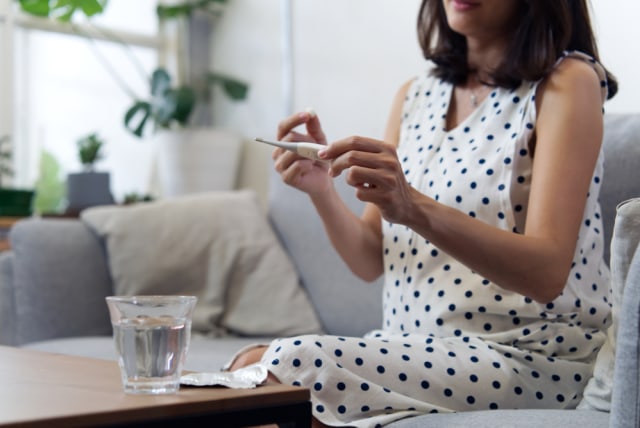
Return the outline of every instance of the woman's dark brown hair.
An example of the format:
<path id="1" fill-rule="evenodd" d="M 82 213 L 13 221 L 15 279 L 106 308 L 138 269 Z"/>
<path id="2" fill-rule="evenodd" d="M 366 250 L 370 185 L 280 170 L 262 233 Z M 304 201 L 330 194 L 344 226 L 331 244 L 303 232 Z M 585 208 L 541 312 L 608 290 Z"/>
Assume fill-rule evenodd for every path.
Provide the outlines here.
<path id="1" fill-rule="evenodd" d="M 496 85 L 507 88 L 514 89 L 524 81 L 536 81 L 548 74 L 564 51 L 576 50 L 586 53 L 599 61 L 598 51 L 589 15 L 587 0 L 517 0 L 519 21 L 514 23 L 512 37 L 503 63 L 491 74 L 491 78 Z M 448 24 L 442 0 L 423 0 L 418 14 L 418 36 L 425 58 L 432 61 L 436 66 L 434 70 L 435 75 L 453 84 L 465 83 L 470 70 L 467 61 L 467 47 L 465 37 L 451 29 Z M 617 91 L 617 80 L 607 70 L 608 98 L 613 97 Z"/>

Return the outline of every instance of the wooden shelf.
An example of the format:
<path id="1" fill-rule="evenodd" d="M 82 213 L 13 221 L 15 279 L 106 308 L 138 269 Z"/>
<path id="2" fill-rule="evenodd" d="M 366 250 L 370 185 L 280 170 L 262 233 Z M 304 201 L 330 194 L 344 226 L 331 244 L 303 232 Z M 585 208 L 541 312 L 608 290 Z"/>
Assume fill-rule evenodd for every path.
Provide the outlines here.
<path id="1" fill-rule="evenodd" d="M 24 218 L 25 217 L 1 217 L 0 215 L 0 229 L 10 228 L 10 227 L 18 221 Z"/>
<path id="2" fill-rule="evenodd" d="M 11 227 L 18 221 L 26 217 L 0 217 L 0 252 L 9 250 L 10 246 L 8 238 L 8 234 Z"/>

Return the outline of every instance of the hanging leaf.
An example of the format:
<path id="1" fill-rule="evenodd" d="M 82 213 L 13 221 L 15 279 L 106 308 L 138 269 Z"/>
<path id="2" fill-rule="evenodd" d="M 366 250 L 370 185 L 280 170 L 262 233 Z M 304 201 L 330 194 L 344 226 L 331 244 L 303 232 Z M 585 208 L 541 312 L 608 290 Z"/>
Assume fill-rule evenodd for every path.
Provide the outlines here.
<path id="1" fill-rule="evenodd" d="M 138 137 L 142 137 L 145 126 L 152 122 L 159 127 L 168 128 L 174 120 L 183 126 L 187 124 L 196 102 L 196 94 L 193 88 L 185 86 L 175 88 L 171 88 L 171 77 L 165 69 L 159 68 L 152 73 L 151 82 L 151 102 L 138 101 L 125 113 L 125 126 Z"/>
<path id="2" fill-rule="evenodd" d="M 151 115 L 151 107 L 150 103 L 141 101 L 136 101 L 133 106 L 129 108 L 125 114 L 124 121 L 125 127 L 135 135 L 140 138 L 142 138 L 144 128 Z M 137 125 L 135 123 L 131 123 L 134 118 L 139 118 Z"/>
<path id="3" fill-rule="evenodd" d="M 151 80 L 151 94 L 154 96 L 161 96 L 170 88 L 171 84 L 171 78 L 168 72 L 163 68 L 158 68 L 152 73 Z"/>
<path id="4" fill-rule="evenodd" d="M 210 84 L 217 84 L 221 85 L 226 95 L 232 99 L 237 101 L 246 99 L 248 92 L 249 87 L 247 83 L 227 76 L 219 73 L 212 72 L 208 74 L 208 80 Z"/>
<path id="5" fill-rule="evenodd" d="M 196 101 L 196 96 L 195 92 L 192 88 L 184 86 L 171 91 L 171 96 L 174 100 L 175 104 L 175 109 L 172 117 L 182 125 L 187 125 L 189 117 L 194 108 Z"/>

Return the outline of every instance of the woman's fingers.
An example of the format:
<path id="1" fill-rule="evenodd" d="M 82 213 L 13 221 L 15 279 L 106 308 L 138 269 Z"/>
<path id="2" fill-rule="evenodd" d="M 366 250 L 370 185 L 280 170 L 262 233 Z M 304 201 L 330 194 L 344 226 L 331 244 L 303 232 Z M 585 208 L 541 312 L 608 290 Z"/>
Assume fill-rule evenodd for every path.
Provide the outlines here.
<path id="1" fill-rule="evenodd" d="M 277 133 L 277 139 L 280 140 L 284 139 L 293 129 L 307 122 L 310 118 L 308 113 L 304 112 L 295 114 L 284 119 L 278 124 Z"/>
<path id="2" fill-rule="evenodd" d="M 346 139 L 334 142 L 322 152 L 321 157 L 327 160 L 331 160 L 331 175 L 335 177 L 341 174 L 344 170 L 349 169 L 355 166 L 373 170 L 386 169 L 396 169 L 398 164 L 394 146 L 384 142 L 360 137 L 351 137 Z"/>
<path id="3" fill-rule="evenodd" d="M 311 110 L 307 111 L 301 112 L 295 114 L 284 119 L 279 123 L 277 131 L 277 139 L 281 140 L 296 141 L 305 141 L 316 142 L 320 144 L 327 144 L 326 138 L 321 126 L 318 116 Z M 295 131 L 294 128 L 305 124 L 307 134 L 303 134 Z"/>
<path id="4" fill-rule="evenodd" d="M 317 115 L 313 110 L 309 109 L 305 112 L 310 117 L 306 123 L 307 132 L 312 138 L 317 143 L 326 145 L 327 141 L 319 119 Z"/>

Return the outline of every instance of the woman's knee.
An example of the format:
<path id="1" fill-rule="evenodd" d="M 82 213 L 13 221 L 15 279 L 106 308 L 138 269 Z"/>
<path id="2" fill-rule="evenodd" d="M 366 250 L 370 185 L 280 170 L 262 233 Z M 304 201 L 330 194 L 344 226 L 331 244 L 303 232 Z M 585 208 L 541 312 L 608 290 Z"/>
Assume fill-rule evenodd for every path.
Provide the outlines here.
<path id="1" fill-rule="evenodd" d="M 243 353 L 237 356 L 230 368 L 230 371 L 236 370 L 243 367 L 256 363 L 260 361 L 267 348 L 266 346 L 262 346 L 250 349 Z"/>

